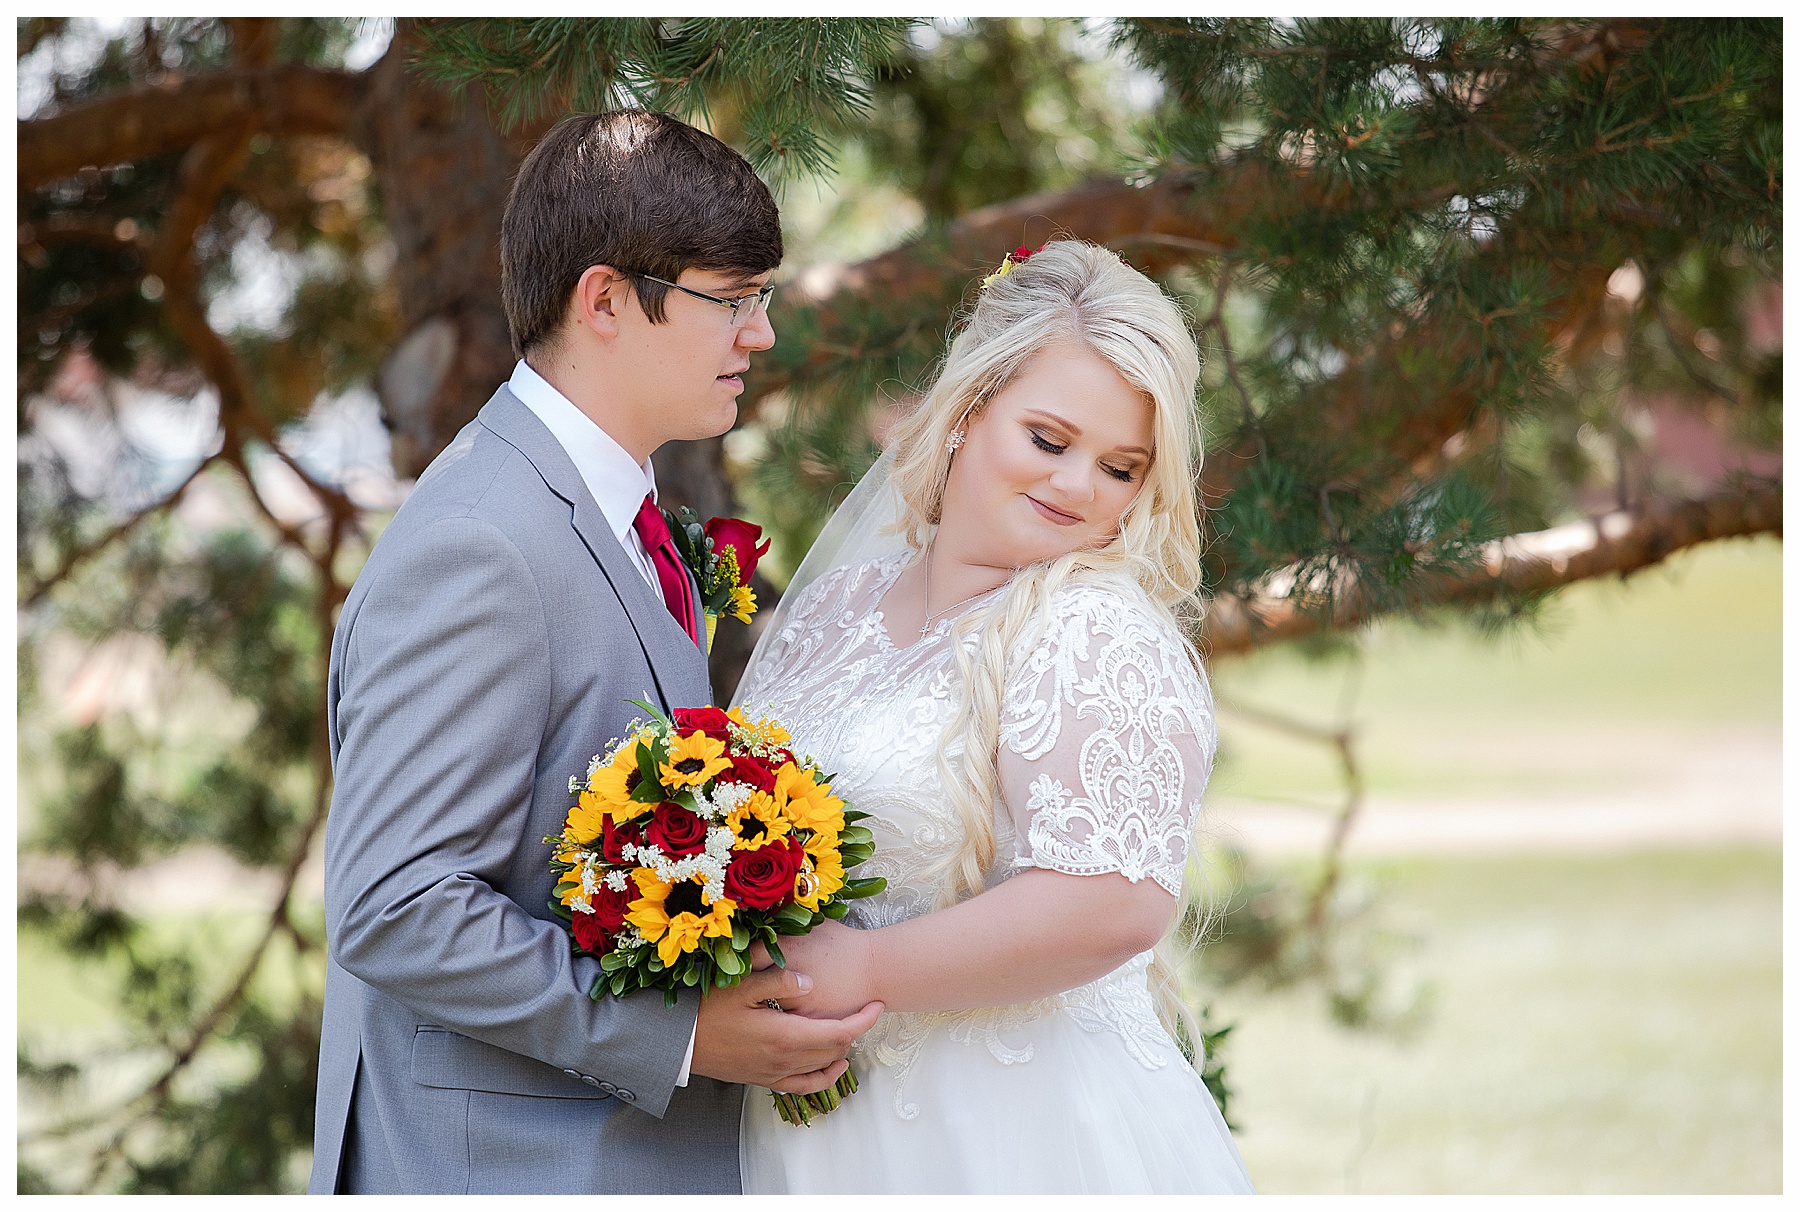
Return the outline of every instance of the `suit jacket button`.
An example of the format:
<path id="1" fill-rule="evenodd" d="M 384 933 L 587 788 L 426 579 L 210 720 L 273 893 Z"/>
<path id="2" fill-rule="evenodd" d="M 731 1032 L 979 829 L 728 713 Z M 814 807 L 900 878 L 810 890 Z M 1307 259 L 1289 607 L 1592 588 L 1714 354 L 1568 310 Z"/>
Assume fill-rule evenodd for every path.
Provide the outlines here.
<path id="1" fill-rule="evenodd" d="M 572 1069 L 563 1069 L 564 1074 L 573 1078 L 580 1078 L 581 1074 L 577 1071 Z"/>
<path id="2" fill-rule="evenodd" d="M 627 1102 L 634 1102 L 635 1096 L 630 1090 L 620 1088 L 616 1090 L 616 1097 Z"/>
<path id="3" fill-rule="evenodd" d="M 591 1075 L 582 1074 L 579 1079 L 584 1083 L 597 1088 L 599 1085 L 598 1079 Z"/>
<path id="4" fill-rule="evenodd" d="M 609 1082 L 603 1080 L 598 1083 L 598 1088 L 608 1094 L 616 1093 L 616 1087 Z"/>

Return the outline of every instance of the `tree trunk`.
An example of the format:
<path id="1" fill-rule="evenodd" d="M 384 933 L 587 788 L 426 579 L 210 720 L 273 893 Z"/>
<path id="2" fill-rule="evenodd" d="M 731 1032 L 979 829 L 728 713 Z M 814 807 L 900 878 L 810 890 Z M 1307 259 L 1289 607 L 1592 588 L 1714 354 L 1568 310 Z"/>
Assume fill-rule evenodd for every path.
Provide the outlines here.
<path id="1" fill-rule="evenodd" d="M 500 294 L 499 231 L 508 192 L 519 161 L 541 132 L 541 126 L 503 135 L 478 89 L 457 97 L 408 65 L 417 45 L 416 20 L 400 19 L 389 51 L 371 71 L 366 141 L 375 164 L 396 259 L 394 274 L 403 336 L 382 367 L 377 389 L 392 438 L 395 473 L 415 478 L 510 375 L 514 359 Z"/>

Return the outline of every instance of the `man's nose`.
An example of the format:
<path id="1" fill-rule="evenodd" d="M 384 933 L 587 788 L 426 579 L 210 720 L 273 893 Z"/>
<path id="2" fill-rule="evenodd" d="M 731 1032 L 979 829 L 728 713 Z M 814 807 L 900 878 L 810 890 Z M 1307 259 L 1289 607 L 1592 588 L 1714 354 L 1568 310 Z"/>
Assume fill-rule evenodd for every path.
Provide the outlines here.
<path id="1" fill-rule="evenodd" d="M 765 308 L 759 308 L 755 319 L 738 330 L 737 343 L 739 347 L 747 351 L 765 350 L 773 346 L 777 339 L 768 313 Z"/>

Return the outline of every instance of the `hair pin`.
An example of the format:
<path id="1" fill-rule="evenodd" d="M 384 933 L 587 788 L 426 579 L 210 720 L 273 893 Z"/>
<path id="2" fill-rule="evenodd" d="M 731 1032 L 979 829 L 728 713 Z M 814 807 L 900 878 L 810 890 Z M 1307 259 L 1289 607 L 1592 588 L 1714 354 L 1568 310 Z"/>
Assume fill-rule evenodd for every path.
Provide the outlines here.
<path id="1" fill-rule="evenodd" d="M 982 290 L 984 290 L 996 280 L 1009 274 L 1016 265 L 1024 263 L 1034 253 L 1025 246 L 1021 245 L 1013 251 L 1007 254 L 998 268 L 982 280 Z M 1044 244 L 1037 251 L 1042 251 Z"/>

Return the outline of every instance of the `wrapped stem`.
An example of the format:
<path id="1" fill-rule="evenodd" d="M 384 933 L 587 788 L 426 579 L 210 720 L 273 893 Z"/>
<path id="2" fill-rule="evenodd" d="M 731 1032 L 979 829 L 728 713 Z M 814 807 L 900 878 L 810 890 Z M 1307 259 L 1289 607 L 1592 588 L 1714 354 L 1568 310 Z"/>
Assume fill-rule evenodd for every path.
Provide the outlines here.
<path id="1" fill-rule="evenodd" d="M 856 1091 L 857 1083 L 853 1069 L 847 1068 L 834 1085 L 828 1089 L 807 1095 L 799 1095 L 771 1092 L 776 1108 L 784 1121 L 795 1126 L 809 1126 L 814 1116 L 824 1114 L 836 1108 L 847 1097 Z"/>

